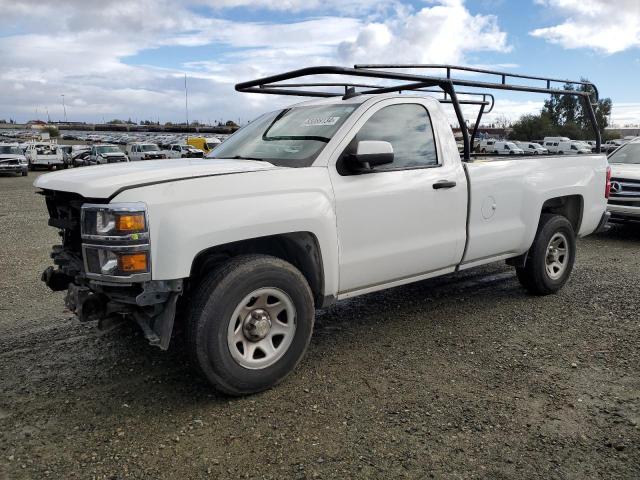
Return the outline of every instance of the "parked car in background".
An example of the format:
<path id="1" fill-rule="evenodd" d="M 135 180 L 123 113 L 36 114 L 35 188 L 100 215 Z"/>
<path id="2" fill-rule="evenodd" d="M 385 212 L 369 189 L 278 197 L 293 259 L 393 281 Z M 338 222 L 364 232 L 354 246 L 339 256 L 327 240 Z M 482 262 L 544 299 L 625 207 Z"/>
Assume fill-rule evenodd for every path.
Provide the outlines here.
<path id="1" fill-rule="evenodd" d="M 101 144 L 99 145 L 95 145 L 91 148 L 87 164 L 94 165 L 123 162 L 129 161 L 128 157 L 125 154 L 117 145 Z"/>
<path id="2" fill-rule="evenodd" d="M 549 152 L 548 150 L 538 143 L 532 142 L 527 142 L 519 141 L 515 142 L 524 152 L 526 154 L 531 154 L 535 155 L 542 154 L 548 154 Z"/>
<path id="3" fill-rule="evenodd" d="M 627 143 L 625 140 L 621 139 L 612 139 L 614 140 L 609 140 L 602 145 L 602 152 L 605 153 L 609 154 L 611 153 L 626 143 Z"/>
<path id="4" fill-rule="evenodd" d="M 58 149 L 62 152 L 64 165 L 64 168 L 67 168 L 71 166 L 71 156 L 72 158 L 73 149 L 71 145 L 58 145 Z"/>
<path id="5" fill-rule="evenodd" d="M 498 141 L 494 143 L 492 148 L 491 153 L 502 155 L 523 155 L 524 151 L 517 145 L 513 142 L 505 141 Z"/>
<path id="6" fill-rule="evenodd" d="M 23 176 L 28 176 L 28 166 L 26 157 L 22 152 L 17 143 L 0 143 L 0 173 L 11 173 L 20 174 Z"/>
<path id="7" fill-rule="evenodd" d="M 573 141 L 560 141 L 558 144 L 556 153 L 561 154 L 586 154 L 591 153 L 591 147 L 588 145 L 580 141 Z"/>
<path id="8" fill-rule="evenodd" d="M 186 141 L 187 145 L 189 145 L 203 151 L 205 155 L 211 152 L 215 148 L 222 143 L 221 140 L 215 137 L 206 138 L 202 137 L 188 137 Z"/>
<path id="9" fill-rule="evenodd" d="M 203 158 L 205 153 L 201 150 L 189 145 L 177 144 L 170 144 L 165 152 L 168 158 Z"/>
<path id="10" fill-rule="evenodd" d="M 622 222 L 633 221 L 640 222 L 640 139 L 634 139 L 621 146 L 612 153 L 608 158 L 612 173 L 611 178 L 611 191 L 608 203 L 608 210 L 611 214 L 611 222 Z"/>
<path id="11" fill-rule="evenodd" d="M 90 154 L 91 147 L 83 145 L 77 145 L 73 147 L 70 162 L 70 167 L 80 167 L 88 165 L 88 158 Z"/>
<path id="12" fill-rule="evenodd" d="M 480 153 L 488 153 L 493 152 L 494 148 L 493 148 L 496 142 L 496 139 L 492 138 L 485 138 L 487 139 L 482 139 L 479 143 L 477 148 Z"/>
<path id="13" fill-rule="evenodd" d="M 158 145 L 151 143 L 131 143 L 126 146 L 126 152 L 131 162 L 132 161 L 162 159 L 166 159 L 167 155 L 160 149 Z"/>
<path id="14" fill-rule="evenodd" d="M 63 156 L 62 152 L 55 141 L 49 140 L 30 143 L 27 148 L 25 155 L 28 161 L 29 169 L 33 170 L 40 167 L 44 167 L 50 169 L 56 168 L 64 166 Z"/>
<path id="15" fill-rule="evenodd" d="M 585 143 L 590 147 L 592 152 L 595 152 L 596 145 L 596 141 L 594 140 L 587 140 L 583 142 Z"/>

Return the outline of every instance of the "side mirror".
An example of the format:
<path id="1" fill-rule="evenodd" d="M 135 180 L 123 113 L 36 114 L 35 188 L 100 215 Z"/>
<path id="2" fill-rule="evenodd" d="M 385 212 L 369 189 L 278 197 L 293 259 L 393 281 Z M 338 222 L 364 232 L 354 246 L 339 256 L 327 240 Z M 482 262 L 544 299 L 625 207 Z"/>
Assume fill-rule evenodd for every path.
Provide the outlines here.
<path id="1" fill-rule="evenodd" d="M 359 168 L 363 168 L 370 169 L 377 166 L 392 163 L 394 159 L 393 147 L 391 143 L 384 141 L 375 141 L 367 140 L 365 141 L 359 141 L 356 146 L 355 153 L 352 153 L 349 157 L 352 163 Z"/>

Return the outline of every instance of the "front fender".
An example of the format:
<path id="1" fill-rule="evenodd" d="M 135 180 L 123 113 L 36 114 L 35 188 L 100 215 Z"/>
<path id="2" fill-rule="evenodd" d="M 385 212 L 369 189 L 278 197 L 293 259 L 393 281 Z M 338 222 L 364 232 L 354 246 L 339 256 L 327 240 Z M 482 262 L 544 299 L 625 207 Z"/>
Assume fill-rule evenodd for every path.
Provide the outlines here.
<path id="1" fill-rule="evenodd" d="M 317 238 L 322 258 L 326 295 L 335 295 L 338 288 L 338 248 L 333 193 L 327 170 L 322 167 L 289 168 L 203 177 L 156 184 L 125 190 L 111 201 L 116 202 L 143 201 L 148 209 L 151 244 L 152 276 L 153 280 L 171 280 L 189 277 L 194 258 L 201 252 L 215 246 L 248 239 L 294 232 L 310 232 Z"/>

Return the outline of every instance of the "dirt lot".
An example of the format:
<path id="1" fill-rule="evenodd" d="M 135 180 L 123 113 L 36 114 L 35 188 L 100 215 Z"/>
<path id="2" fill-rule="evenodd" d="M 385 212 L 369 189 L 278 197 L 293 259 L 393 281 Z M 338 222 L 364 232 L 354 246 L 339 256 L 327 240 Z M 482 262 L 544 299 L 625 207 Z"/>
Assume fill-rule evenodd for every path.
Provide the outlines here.
<path id="1" fill-rule="evenodd" d="M 624 227 L 582 240 L 572 280 L 559 295 L 534 299 L 521 289 L 511 268 L 500 264 L 355 299 L 317 313 L 317 327 L 308 354 L 295 373 L 278 388 L 249 398 L 229 399 L 217 394 L 189 368 L 177 337 L 168 353 L 148 346 L 134 327 L 102 333 L 90 325 L 82 325 L 63 311 L 63 295 L 50 293 L 38 279 L 47 262 L 50 245 L 57 241 L 55 230 L 46 226 L 47 217 L 42 199 L 34 194 L 32 173 L 26 178 L 0 177 L 0 473 L 0 478 L 167 478 L 171 479 L 196 478 L 557 478 L 561 479 L 640 478 L 640 293 L 640 228 Z"/>

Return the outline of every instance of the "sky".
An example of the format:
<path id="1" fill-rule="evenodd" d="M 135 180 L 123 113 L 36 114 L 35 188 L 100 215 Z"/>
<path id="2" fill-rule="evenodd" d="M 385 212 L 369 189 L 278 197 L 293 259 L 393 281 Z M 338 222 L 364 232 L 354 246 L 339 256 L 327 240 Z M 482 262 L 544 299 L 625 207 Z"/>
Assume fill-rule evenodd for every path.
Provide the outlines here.
<path id="1" fill-rule="evenodd" d="M 184 88 L 187 75 L 189 119 L 208 123 L 229 120 L 245 122 L 263 113 L 296 102 L 296 98 L 234 92 L 235 83 L 310 65 L 352 65 L 356 63 L 446 63 L 484 67 L 519 73 L 574 79 L 586 77 L 597 85 L 602 96 L 613 99 L 613 124 L 640 124 L 640 92 L 637 87 L 640 70 L 640 0 L 182 0 L 0 0 L 2 19 L 0 27 L 0 118 L 23 122 L 34 118 L 63 120 L 63 94 L 68 120 L 88 122 L 119 119 L 184 122 L 186 117 Z M 523 114 L 538 112 L 545 98 L 539 94 L 498 93 L 496 107 L 488 120 L 504 117 L 514 120 Z"/>

